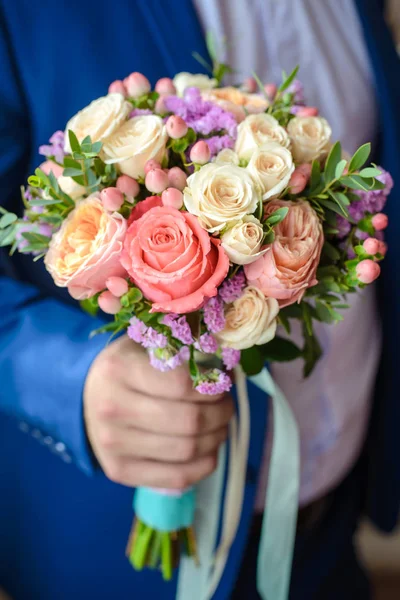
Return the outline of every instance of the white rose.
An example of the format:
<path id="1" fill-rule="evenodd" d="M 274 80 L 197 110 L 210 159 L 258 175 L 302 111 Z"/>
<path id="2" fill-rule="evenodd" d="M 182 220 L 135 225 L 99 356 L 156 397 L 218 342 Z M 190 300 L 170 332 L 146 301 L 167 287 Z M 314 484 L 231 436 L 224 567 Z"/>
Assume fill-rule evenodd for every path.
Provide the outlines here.
<path id="1" fill-rule="evenodd" d="M 80 142 L 87 136 L 90 136 L 93 143 L 100 141 L 104 142 L 126 119 L 132 109 L 131 104 L 125 100 L 121 94 L 114 93 L 97 99 L 80 111 L 68 121 L 65 131 L 65 151 L 70 153 L 71 149 L 69 141 L 68 130 L 72 130 Z"/>
<path id="2" fill-rule="evenodd" d="M 330 125 L 324 118 L 315 116 L 309 117 L 296 117 L 291 120 L 288 125 L 288 132 L 292 142 L 292 151 L 295 161 L 300 163 L 309 162 L 322 158 L 329 152 L 330 144 L 329 144 L 332 133 Z"/>
<path id="3" fill-rule="evenodd" d="M 230 164 L 238 166 L 239 164 L 239 158 L 237 154 L 232 150 L 228 148 L 225 148 L 220 151 L 217 155 L 214 160 L 215 163 L 221 165 L 225 165 Z"/>
<path id="4" fill-rule="evenodd" d="M 185 89 L 192 87 L 196 87 L 202 90 L 206 90 L 211 89 L 217 86 L 217 80 L 206 75 L 202 74 L 193 74 L 186 72 L 180 72 L 174 77 L 173 82 L 177 91 L 177 96 L 183 96 Z"/>
<path id="5" fill-rule="evenodd" d="M 134 178 L 144 177 L 145 173 L 144 168 L 147 161 L 151 159 L 161 162 L 165 154 L 168 137 L 162 118 L 156 115 L 145 115 L 135 117 L 129 120 L 120 127 L 113 135 L 109 137 L 103 148 L 103 153 L 104 159 L 107 164 L 112 163 L 118 164 L 121 172 Z"/>
<path id="6" fill-rule="evenodd" d="M 253 177 L 261 187 L 263 195 L 263 200 L 277 198 L 282 191 L 286 188 L 289 183 L 292 174 L 295 168 L 291 152 L 286 148 L 275 142 L 270 142 L 262 146 L 254 151 L 247 168 Z"/>
<path id="7" fill-rule="evenodd" d="M 246 215 L 254 212 L 261 198 L 261 190 L 246 169 L 233 165 L 219 165 L 215 163 L 208 163 L 199 170 L 191 175 L 187 180 L 187 186 L 184 191 L 184 202 L 188 211 L 198 217 L 203 227 L 211 233 L 219 231 L 231 223 L 241 219 Z"/>
<path id="8" fill-rule="evenodd" d="M 267 252 L 269 248 L 261 249 L 262 242 L 264 235 L 263 228 L 259 220 L 252 215 L 248 215 L 228 229 L 221 237 L 222 247 L 232 263 L 240 265 L 250 264 Z"/>
<path id="9" fill-rule="evenodd" d="M 238 134 L 235 149 L 240 158 L 249 160 L 254 150 L 266 143 L 275 142 L 286 148 L 290 147 L 290 139 L 285 129 L 279 125 L 278 121 L 270 115 L 263 113 L 261 114 L 254 114 L 247 116 L 245 120 L 238 125 Z"/>
<path id="10" fill-rule="evenodd" d="M 80 199 L 85 195 L 87 195 L 87 189 L 83 186 L 74 181 L 71 177 L 66 177 L 62 175 L 58 178 L 58 183 L 62 191 L 68 195 L 71 199 L 76 200 Z"/>
<path id="11" fill-rule="evenodd" d="M 225 313 L 226 320 L 225 329 L 216 335 L 222 346 L 233 348 L 239 350 L 250 348 L 255 345 L 261 345 L 267 343 L 273 339 L 276 333 L 277 323 L 276 319 L 279 311 L 279 306 L 277 300 L 273 298 L 266 298 L 261 291 L 257 288 L 250 286 L 244 289 L 243 295 L 228 306 Z"/>

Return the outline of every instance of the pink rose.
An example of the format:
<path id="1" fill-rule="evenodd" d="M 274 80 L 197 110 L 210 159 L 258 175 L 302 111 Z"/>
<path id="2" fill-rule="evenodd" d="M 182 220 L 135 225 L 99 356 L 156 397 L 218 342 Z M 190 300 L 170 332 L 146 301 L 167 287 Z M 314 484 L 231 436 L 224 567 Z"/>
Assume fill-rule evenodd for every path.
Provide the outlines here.
<path id="1" fill-rule="evenodd" d="M 249 284 L 260 288 L 266 297 L 276 298 L 279 302 L 280 307 L 287 306 L 295 302 L 300 302 L 307 288 L 317 284 L 316 273 L 324 241 L 322 226 L 317 215 L 308 202 L 300 200 L 296 202 L 273 200 L 266 205 L 265 211 L 267 216 L 280 207 L 289 207 L 289 211 L 285 219 L 275 227 L 275 240 L 271 245 L 271 250 L 253 263 L 245 266 L 245 273 Z"/>
<path id="2" fill-rule="evenodd" d="M 152 207 L 140 219 L 133 222 L 128 229 L 124 245 L 121 261 L 131 277 L 147 298 L 153 302 L 153 311 L 181 313 L 187 313 L 199 309 L 205 301 L 217 294 L 217 287 L 226 277 L 229 267 L 229 260 L 218 240 L 211 237 L 201 226 L 197 218 L 189 213 L 181 212 L 173 207 Z"/>
<path id="3" fill-rule="evenodd" d="M 127 227 L 126 220 L 118 213 L 108 213 L 104 208 L 98 194 L 94 194 L 77 204 L 76 208 L 71 212 L 63 223 L 60 229 L 52 238 L 45 260 L 46 267 L 53 278 L 56 285 L 60 287 L 68 287 L 69 294 L 76 299 L 82 300 L 92 296 L 106 287 L 106 281 L 109 277 L 118 276 L 126 277 L 126 273 L 120 263 L 120 256 Z"/>
<path id="4" fill-rule="evenodd" d="M 139 219 L 152 208 L 159 206 L 160 208 L 163 204 L 160 196 L 151 196 L 137 203 L 133 209 L 128 219 L 128 227 L 135 221 Z"/>

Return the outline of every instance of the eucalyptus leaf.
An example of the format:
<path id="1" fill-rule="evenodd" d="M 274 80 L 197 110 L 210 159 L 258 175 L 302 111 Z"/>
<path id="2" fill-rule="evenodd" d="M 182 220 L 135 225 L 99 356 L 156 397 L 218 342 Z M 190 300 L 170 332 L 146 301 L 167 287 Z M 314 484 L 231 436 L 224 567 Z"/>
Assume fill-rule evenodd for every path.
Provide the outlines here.
<path id="1" fill-rule="evenodd" d="M 63 170 L 63 176 L 68 177 L 72 177 L 81 176 L 83 173 L 81 168 L 69 168 L 69 167 Z"/>
<path id="2" fill-rule="evenodd" d="M 340 142 L 338 140 L 332 147 L 329 153 L 325 166 L 324 174 L 325 178 L 325 184 L 329 183 L 335 179 L 336 168 L 341 160 L 342 150 Z"/>
<path id="3" fill-rule="evenodd" d="M 347 164 L 347 160 L 343 159 L 337 164 L 335 172 L 335 177 L 336 179 L 340 179 L 342 176 Z"/>
<path id="4" fill-rule="evenodd" d="M 72 130 L 68 130 L 68 134 L 70 146 L 73 153 L 76 153 L 74 152 L 80 153 L 81 150 L 79 142 L 75 134 Z"/>
<path id="5" fill-rule="evenodd" d="M 0 219 L 0 229 L 3 229 L 7 227 L 18 220 L 18 216 L 12 213 L 5 213 Z"/>
<path id="6" fill-rule="evenodd" d="M 365 164 L 369 157 L 371 152 L 371 143 L 366 143 L 359 148 L 354 154 L 351 159 L 349 165 L 349 172 L 351 173 L 360 169 Z"/>

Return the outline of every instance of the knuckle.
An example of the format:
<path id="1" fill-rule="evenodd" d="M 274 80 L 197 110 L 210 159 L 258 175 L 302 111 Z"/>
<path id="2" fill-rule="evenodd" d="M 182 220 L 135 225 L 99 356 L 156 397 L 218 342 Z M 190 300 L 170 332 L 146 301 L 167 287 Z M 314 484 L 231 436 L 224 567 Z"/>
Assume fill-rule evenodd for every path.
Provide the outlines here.
<path id="1" fill-rule="evenodd" d="M 98 440 L 100 445 L 103 449 L 108 450 L 115 448 L 118 444 L 118 437 L 113 430 L 107 428 L 103 428 L 105 429 L 100 430 L 98 434 Z"/>
<path id="2" fill-rule="evenodd" d="M 188 438 L 184 440 L 179 444 L 179 449 L 178 453 L 179 455 L 179 459 L 188 462 L 192 460 L 196 457 L 198 448 L 197 440 L 194 438 Z"/>
<path id="3" fill-rule="evenodd" d="M 102 419 L 110 419 L 114 418 L 118 415 L 118 411 L 117 406 L 114 400 L 110 397 L 105 397 L 102 401 L 98 403 L 97 410 L 98 416 Z"/>
<path id="4" fill-rule="evenodd" d="M 106 475 L 110 480 L 116 483 L 124 483 L 125 471 L 124 465 L 121 461 L 117 460 L 108 461 L 104 464 L 103 468 Z"/>
<path id="5" fill-rule="evenodd" d="M 176 468 L 171 474 L 170 482 L 171 488 L 182 491 L 191 485 L 191 481 L 190 478 L 184 469 Z"/>
<path id="6" fill-rule="evenodd" d="M 102 376 L 106 379 L 115 381 L 116 372 L 119 372 L 120 364 L 120 360 L 117 354 L 107 353 L 102 356 L 101 367 Z"/>
<path id="7" fill-rule="evenodd" d="M 201 432 L 202 423 L 203 419 L 203 415 L 202 406 L 193 405 L 189 407 L 186 418 L 186 433 L 191 436 L 196 435 Z"/>

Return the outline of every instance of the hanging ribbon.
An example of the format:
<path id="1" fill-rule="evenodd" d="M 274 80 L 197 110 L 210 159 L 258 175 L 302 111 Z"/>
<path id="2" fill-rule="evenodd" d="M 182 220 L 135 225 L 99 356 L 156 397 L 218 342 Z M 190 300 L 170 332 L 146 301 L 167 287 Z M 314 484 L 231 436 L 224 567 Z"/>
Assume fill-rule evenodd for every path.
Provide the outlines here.
<path id="1" fill-rule="evenodd" d="M 198 508 L 195 526 L 200 556 L 200 566 L 196 568 L 191 560 L 184 560 L 181 566 L 178 585 L 177 600 L 210 600 L 218 586 L 222 576 L 231 546 L 235 539 L 242 511 L 249 446 L 250 424 L 250 412 L 246 381 L 243 371 L 239 368 L 235 373 L 238 401 L 238 420 L 234 419 L 230 429 L 230 444 L 228 476 L 222 519 L 222 528 L 220 544 L 212 559 L 218 528 L 218 520 L 221 504 L 226 457 L 225 449 L 221 450 L 218 470 L 209 478 L 197 487 Z M 288 600 L 298 507 L 299 479 L 299 437 L 297 425 L 287 401 L 283 394 L 274 383 L 266 368 L 259 375 L 249 378 L 252 383 L 271 396 L 273 420 L 273 444 L 258 560 L 257 586 L 263 600 Z"/>

